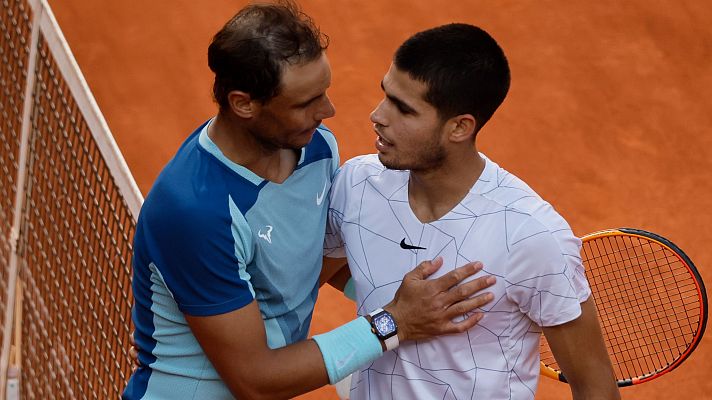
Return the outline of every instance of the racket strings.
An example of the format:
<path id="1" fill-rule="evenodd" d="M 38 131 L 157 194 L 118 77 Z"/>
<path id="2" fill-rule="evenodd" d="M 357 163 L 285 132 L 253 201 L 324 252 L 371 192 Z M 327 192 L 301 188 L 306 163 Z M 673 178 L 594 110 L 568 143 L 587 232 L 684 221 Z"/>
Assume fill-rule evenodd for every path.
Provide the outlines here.
<path id="1" fill-rule="evenodd" d="M 618 297 L 620 301 L 613 302 L 614 306 L 604 308 L 603 312 L 613 318 L 602 319 L 602 323 L 613 361 L 623 378 L 634 377 L 662 369 L 676 359 L 687 347 L 685 337 L 694 334 L 687 311 L 680 313 L 679 303 L 690 297 L 682 295 L 681 287 L 688 286 L 680 283 L 691 279 L 679 259 L 666 248 L 657 243 L 635 237 L 616 236 L 595 241 L 597 254 L 613 249 L 605 258 L 603 265 L 590 265 L 591 270 L 605 271 L 610 270 L 602 267 L 611 267 L 617 271 L 615 278 L 619 283 L 611 294 Z M 608 293 L 610 278 L 603 273 L 599 278 L 594 293 Z M 660 290 L 667 290 L 667 296 L 660 296 Z M 622 333 L 612 338 L 611 332 Z M 651 278 L 657 275 L 662 279 Z M 696 288 L 693 280 L 691 287 Z M 691 298 L 696 302 L 696 296 Z"/>
<path id="2" fill-rule="evenodd" d="M 673 251 L 654 240 L 636 236 L 617 235 L 598 237 L 584 242 L 582 251 L 588 280 L 594 293 L 602 329 L 617 379 L 620 380 L 645 376 L 665 368 L 685 352 L 697 331 L 702 312 L 699 303 L 698 286 L 687 267 Z M 558 370 L 558 366 L 545 340 L 542 335 L 541 359 L 544 364 Z"/>

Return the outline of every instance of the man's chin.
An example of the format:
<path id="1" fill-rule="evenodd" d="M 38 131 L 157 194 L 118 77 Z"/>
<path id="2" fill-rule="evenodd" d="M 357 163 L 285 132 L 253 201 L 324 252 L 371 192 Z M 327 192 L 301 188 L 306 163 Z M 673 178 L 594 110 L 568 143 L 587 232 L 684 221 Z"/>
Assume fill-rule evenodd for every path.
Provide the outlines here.
<path id="1" fill-rule="evenodd" d="M 389 159 L 379 152 L 378 155 L 379 160 L 383 166 L 384 165 L 387 169 L 394 170 L 407 170 L 408 168 L 401 165 L 396 161 Z"/>
<path id="2" fill-rule="evenodd" d="M 315 130 L 308 134 L 306 133 L 301 134 L 297 137 L 296 137 L 290 142 L 283 145 L 284 148 L 288 148 L 292 150 L 299 150 L 303 148 L 309 144 L 312 140 L 316 131 Z"/>

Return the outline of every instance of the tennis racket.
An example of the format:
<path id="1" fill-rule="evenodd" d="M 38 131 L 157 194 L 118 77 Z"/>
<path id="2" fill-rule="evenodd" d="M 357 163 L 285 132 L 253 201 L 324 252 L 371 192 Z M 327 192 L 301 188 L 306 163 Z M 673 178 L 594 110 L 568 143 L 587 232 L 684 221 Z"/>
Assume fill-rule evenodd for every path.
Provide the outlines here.
<path id="1" fill-rule="evenodd" d="M 582 238 L 582 255 L 587 277 L 593 293 L 603 334 L 619 387 L 641 384 L 656 378 L 678 367 L 694 350 L 703 336 L 707 319 L 707 299 L 704 285 L 699 273 L 690 259 L 679 247 L 661 236 L 642 230 L 627 228 L 619 228 L 592 233 Z M 546 340 L 542 334 L 540 371 L 543 375 L 566 383 L 566 379 L 560 370 Z"/>

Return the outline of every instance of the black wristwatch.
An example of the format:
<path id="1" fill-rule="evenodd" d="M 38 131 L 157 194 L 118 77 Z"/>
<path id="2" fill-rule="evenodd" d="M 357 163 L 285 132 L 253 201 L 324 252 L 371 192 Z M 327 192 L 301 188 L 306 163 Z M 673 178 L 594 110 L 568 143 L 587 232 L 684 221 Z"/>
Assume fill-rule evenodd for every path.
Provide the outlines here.
<path id="1" fill-rule="evenodd" d="M 370 323 L 372 327 L 372 331 L 385 345 L 387 351 L 395 349 L 399 346 L 399 341 L 397 333 L 398 329 L 396 322 L 391 313 L 380 308 L 368 314 L 371 318 Z"/>

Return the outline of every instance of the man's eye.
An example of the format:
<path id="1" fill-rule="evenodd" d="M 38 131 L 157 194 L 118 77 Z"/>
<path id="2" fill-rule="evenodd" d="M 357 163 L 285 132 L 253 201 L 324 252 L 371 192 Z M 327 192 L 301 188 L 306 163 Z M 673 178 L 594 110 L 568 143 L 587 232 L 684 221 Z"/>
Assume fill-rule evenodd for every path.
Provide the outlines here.
<path id="1" fill-rule="evenodd" d="M 405 114 L 409 114 L 411 113 L 409 109 L 407 109 L 402 106 L 398 105 L 397 108 L 398 109 L 400 113 Z"/>

